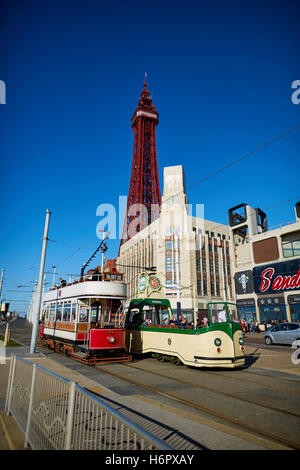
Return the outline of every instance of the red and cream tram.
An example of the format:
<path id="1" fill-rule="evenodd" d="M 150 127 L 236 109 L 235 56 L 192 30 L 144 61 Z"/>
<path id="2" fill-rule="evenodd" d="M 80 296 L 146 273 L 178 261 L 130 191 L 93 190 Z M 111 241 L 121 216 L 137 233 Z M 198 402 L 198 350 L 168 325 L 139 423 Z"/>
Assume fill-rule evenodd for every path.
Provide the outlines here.
<path id="1" fill-rule="evenodd" d="M 56 351 L 63 352 L 82 362 L 92 364 L 104 359 L 115 360 L 124 360 L 129 359 L 125 352 L 125 332 L 124 325 L 123 304 L 126 300 L 126 285 L 123 280 L 123 276 L 114 266 L 104 270 L 103 275 L 97 270 L 90 270 L 87 274 L 68 284 L 64 282 L 60 287 L 54 287 L 44 294 L 43 303 L 43 320 L 40 331 L 40 337 L 41 343 Z"/>

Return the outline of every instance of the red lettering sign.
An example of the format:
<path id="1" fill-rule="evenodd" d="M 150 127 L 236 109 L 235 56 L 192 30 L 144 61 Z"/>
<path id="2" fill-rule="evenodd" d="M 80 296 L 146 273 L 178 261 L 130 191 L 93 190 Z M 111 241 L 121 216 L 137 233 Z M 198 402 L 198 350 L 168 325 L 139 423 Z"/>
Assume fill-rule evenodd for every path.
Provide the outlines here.
<path id="1" fill-rule="evenodd" d="M 272 277 L 275 271 L 274 268 L 266 268 L 261 274 L 262 281 L 259 287 L 260 292 L 265 292 L 270 286 Z M 269 274 L 270 278 L 267 277 Z"/>
<path id="2" fill-rule="evenodd" d="M 293 276 L 282 276 L 280 275 L 276 276 L 272 283 L 272 290 L 277 291 L 281 290 L 294 289 L 300 286 L 300 269 L 298 269 L 298 273 Z M 271 283 L 275 270 L 274 268 L 267 268 L 261 273 L 261 277 L 262 281 L 259 287 L 260 292 L 265 293 L 270 287 Z"/>

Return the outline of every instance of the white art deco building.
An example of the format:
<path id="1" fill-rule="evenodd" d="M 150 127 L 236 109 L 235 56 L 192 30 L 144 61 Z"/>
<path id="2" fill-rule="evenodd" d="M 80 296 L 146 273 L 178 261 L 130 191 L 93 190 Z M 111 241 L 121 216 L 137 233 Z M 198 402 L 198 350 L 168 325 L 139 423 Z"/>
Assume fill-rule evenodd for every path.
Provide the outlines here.
<path id="1" fill-rule="evenodd" d="M 179 290 L 182 312 L 187 314 L 199 309 L 204 309 L 208 301 L 234 301 L 230 252 L 230 231 L 228 226 L 203 219 L 204 207 L 202 203 L 194 207 L 189 207 L 186 193 L 184 172 L 182 166 L 172 166 L 164 168 L 164 186 L 160 216 L 153 222 L 121 246 L 118 262 L 119 268 L 125 275 L 127 286 L 128 300 L 136 297 L 138 286 L 138 275 L 148 267 L 155 267 L 163 287 L 163 295 L 170 300 L 172 308 L 176 309 Z"/>

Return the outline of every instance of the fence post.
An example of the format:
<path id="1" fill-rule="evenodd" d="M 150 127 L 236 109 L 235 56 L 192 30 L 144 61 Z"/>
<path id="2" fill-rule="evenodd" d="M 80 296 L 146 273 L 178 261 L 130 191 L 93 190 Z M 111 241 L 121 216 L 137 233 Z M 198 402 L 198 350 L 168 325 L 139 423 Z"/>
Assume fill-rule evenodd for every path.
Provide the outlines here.
<path id="1" fill-rule="evenodd" d="M 73 420 L 75 403 L 75 399 L 76 383 L 74 382 L 70 382 L 69 398 L 68 402 L 67 417 L 66 428 L 65 445 L 64 450 L 70 450 L 71 448 L 72 440 L 73 424 Z"/>
<path id="2" fill-rule="evenodd" d="M 9 385 L 8 386 L 6 403 L 5 408 L 8 416 L 10 413 L 10 408 L 13 390 L 14 378 L 15 374 L 16 360 L 16 355 L 13 355 L 12 357 L 12 361 L 10 369 Z"/>
<path id="3" fill-rule="evenodd" d="M 6 398 L 5 403 L 4 410 L 7 411 L 8 399 L 10 388 L 11 377 L 12 373 L 13 361 L 14 356 L 12 353 L 11 357 L 9 370 L 8 379 L 8 383 L 7 387 Z"/>
<path id="4" fill-rule="evenodd" d="M 33 364 L 33 369 L 31 386 L 30 397 L 28 412 L 28 413 L 25 436 L 24 447 L 27 448 L 28 444 L 29 433 L 31 424 L 32 410 L 33 406 L 34 390 L 35 386 L 36 368 L 36 364 Z"/>

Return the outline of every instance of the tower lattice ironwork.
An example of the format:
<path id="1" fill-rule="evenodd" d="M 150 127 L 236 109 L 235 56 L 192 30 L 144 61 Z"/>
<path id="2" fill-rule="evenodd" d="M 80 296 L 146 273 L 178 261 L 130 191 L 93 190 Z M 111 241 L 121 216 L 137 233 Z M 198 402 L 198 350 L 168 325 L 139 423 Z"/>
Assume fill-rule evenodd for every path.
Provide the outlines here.
<path id="1" fill-rule="evenodd" d="M 136 109 L 131 120 L 131 124 L 134 134 L 133 157 L 130 182 L 125 219 L 120 247 L 136 233 L 143 229 L 157 218 L 159 214 L 159 209 L 161 202 L 161 196 L 158 173 L 156 146 L 156 128 L 159 119 L 159 115 L 153 102 L 148 89 L 146 78 L 145 79 L 141 95 Z"/>

